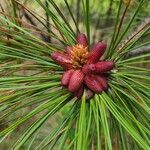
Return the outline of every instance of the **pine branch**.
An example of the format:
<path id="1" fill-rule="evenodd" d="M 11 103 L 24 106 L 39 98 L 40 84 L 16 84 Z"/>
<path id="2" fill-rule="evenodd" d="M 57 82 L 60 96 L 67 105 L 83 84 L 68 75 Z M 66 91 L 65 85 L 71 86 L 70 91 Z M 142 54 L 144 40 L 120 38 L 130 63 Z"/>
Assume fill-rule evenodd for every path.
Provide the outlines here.
<path id="1" fill-rule="evenodd" d="M 34 22 L 34 21 L 30 15 L 29 17 L 29 15 L 22 7 L 22 12 L 24 16 L 31 24 L 31 25 L 36 26 L 38 25 Z"/>
<path id="2" fill-rule="evenodd" d="M 124 48 L 128 43 L 134 39 L 139 37 L 141 32 L 146 28 L 150 26 L 150 18 L 146 18 L 137 28 L 134 32 L 130 35 L 120 44 L 118 48 L 118 52 L 122 52 Z"/>
<path id="3" fill-rule="evenodd" d="M 30 24 L 36 27 L 37 27 L 37 25 L 30 15 L 22 8 L 22 12 L 24 16 L 27 20 L 27 22 L 28 20 Z M 46 35 L 41 34 L 41 39 L 42 37 L 43 41 L 50 43 L 50 41 L 49 36 L 44 36 Z"/>
<path id="4" fill-rule="evenodd" d="M 103 26 L 106 27 L 108 27 L 111 21 L 110 22 L 110 17 L 112 13 L 112 11 L 113 1 L 110 1 L 108 10 L 107 10 L 105 23 L 104 24 Z M 100 33 L 100 39 L 104 39 L 103 38 L 105 34 L 105 32 L 101 32 L 103 33 Z"/>
<path id="5" fill-rule="evenodd" d="M 80 4 L 81 0 L 77 0 L 76 7 L 76 17 L 77 27 L 79 25 L 80 15 Z"/>
<path id="6" fill-rule="evenodd" d="M 46 23 L 48 30 L 49 33 L 51 29 L 50 24 L 50 19 L 48 13 L 46 11 Z M 51 37 L 49 35 L 48 38 L 47 36 L 45 40 L 50 43 L 51 43 Z M 45 2 L 45 4 L 47 8 L 48 10 L 49 8 L 49 4 L 47 0 Z"/>
<path id="7" fill-rule="evenodd" d="M 150 45 L 142 47 L 141 47 L 131 51 L 130 53 L 129 51 L 125 57 L 126 58 L 134 57 L 140 55 L 148 53 L 150 53 Z"/>

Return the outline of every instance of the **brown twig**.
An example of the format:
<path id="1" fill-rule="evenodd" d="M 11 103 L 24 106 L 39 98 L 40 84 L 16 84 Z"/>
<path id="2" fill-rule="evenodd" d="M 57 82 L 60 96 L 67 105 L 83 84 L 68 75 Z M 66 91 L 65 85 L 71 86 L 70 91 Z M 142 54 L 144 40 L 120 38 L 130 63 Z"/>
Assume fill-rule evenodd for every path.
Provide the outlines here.
<path id="1" fill-rule="evenodd" d="M 106 14 L 106 19 L 104 25 L 104 27 L 107 27 L 110 23 L 110 17 L 112 12 L 113 0 L 111 0 L 109 4 L 109 7 Z M 105 32 L 102 32 L 102 34 L 100 34 L 100 39 L 104 39 L 103 38 L 105 34 Z"/>
<path id="2" fill-rule="evenodd" d="M 47 31 L 50 32 L 51 32 L 50 21 L 50 19 L 48 13 L 46 12 L 45 16 L 46 14 L 46 21 Z M 47 36 L 47 40 L 46 38 L 47 42 L 51 43 L 51 37 L 49 36 Z M 45 4 L 48 9 L 49 9 L 49 2 L 48 4 L 47 0 L 45 0 Z"/>
<path id="3" fill-rule="evenodd" d="M 30 23 L 32 25 L 36 27 L 37 27 L 37 25 L 30 15 L 23 9 L 22 8 L 22 12 L 24 16 Z M 51 43 L 50 42 L 49 36 L 45 36 L 44 34 L 41 34 L 41 39 L 42 37 L 43 41 Z"/>
<path id="4" fill-rule="evenodd" d="M 79 25 L 80 15 L 80 4 L 81 0 L 77 0 L 76 7 L 76 19 L 77 27 Z M 77 30 L 77 32 L 78 32 L 78 31 Z"/>
<path id="5" fill-rule="evenodd" d="M 22 12 L 24 16 L 33 26 L 38 26 L 36 24 L 26 11 L 22 8 Z"/>
<path id="6" fill-rule="evenodd" d="M 127 53 L 128 54 L 124 57 L 127 58 L 134 57 L 140 55 L 150 53 L 150 44 L 149 46 L 141 47 L 131 51 Z"/>
<path id="7" fill-rule="evenodd" d="M 132 41 L 132 39 L 138 38 L 138 37 L 142 31 L 146 28 L 150 26 L 150 18 L 146 18 L 142 23 L 139 27 L 138 25 L 138 28 L 129 36 L 119 45 L 118 50 L 119 53 L 122 52 L 126 45 L 131 41 Z"/>

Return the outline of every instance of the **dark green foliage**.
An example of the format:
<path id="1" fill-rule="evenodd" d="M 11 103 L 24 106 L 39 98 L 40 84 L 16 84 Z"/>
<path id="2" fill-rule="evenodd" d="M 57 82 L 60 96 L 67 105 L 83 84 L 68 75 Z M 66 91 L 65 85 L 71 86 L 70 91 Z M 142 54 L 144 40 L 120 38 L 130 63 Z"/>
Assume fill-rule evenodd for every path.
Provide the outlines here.
<path id="1" fill-rule="evenodd" d="M 20 1 L 16 0 L 6 1 L 1 5 L 0 22 L 0 144 L 2 148 L 7 144 L 6 150 L 10 147 L 14 149 L 62 149 L 66 150 L 75 149 L 79 150 L 94 149 L 119 149 L 128 150 L 132 149 L 139 150 L 143 149 L 147 150 L 150 149 L 150 138 L 149 118 L 150 110 L 149 106 L 150 102 L 150 90 L 149 79 L 150 73 L 148 69 L 150 61 L 150 53 L 141 53 L 132 57 L 128 57 L 130 53 L 145 46 L 149 46 L 150 20 L 147 16 L 149 12 L 149 0 L 134 1 L 132 5 L 126 5 L 123 1 L 99 0 L 89 1 L 91 0 L 79 0 L 77 5 L 77 0 L 36 0 L 32 2 L 25 0 Z M 111 72 L 111 78 L 109 82 L 109 90 L 100 94 L 96 94 L 89 102 L 85 98 L 86 92 L 85 90 L 81 100 L 77 100 L 73 95 L 60 85 L 60 79 L 63 72 L 62 68 L 53 62 L 50 57 L 51 52 L 56 51 L 64 51 L 66 45 L 74 45 L 76 36 L 80 32 L 86 34 L 91 45 L 97 41 L 105 40 L 109 44 L 104 58 L 110 59 L 115 61 L 116 65 L 115 69 Z M 7 143 L 11 138 L 11 145 Z M 76 5 L 79 6 L 77 10 Z"/>

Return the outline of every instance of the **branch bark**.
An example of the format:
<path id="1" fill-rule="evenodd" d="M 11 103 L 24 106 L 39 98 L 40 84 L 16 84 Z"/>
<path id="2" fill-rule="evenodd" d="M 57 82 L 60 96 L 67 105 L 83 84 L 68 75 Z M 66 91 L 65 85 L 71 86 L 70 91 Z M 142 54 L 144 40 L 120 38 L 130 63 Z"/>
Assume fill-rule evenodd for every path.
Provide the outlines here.
<path id="1" fill-rule="evenodd" d="M 127 58 L 134 57 L 140 55 L 150 53 L 150 45 L 142 47 L 141 47 L 131 51 L 127 53 L 128 54 L 124 57 Z"/>

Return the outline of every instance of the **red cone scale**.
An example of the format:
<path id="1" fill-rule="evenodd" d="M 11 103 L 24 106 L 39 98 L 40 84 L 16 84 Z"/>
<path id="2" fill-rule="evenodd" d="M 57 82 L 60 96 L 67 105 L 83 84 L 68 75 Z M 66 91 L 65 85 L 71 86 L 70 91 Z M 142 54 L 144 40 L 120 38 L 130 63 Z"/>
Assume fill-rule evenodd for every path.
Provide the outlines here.
<path id="1" fill-rule="evenodd" d="M 71 55 L 72 47 L 71 46 L 67 46 L 66 49 L 67 54 L 70 55 Z"/>
<path id="2" fill-rule="evenodd" d="M 86 86 L 87 84 L 88 88 L 92 90 L 93 92 L 98 93 L 102 92 L 103 90 L 103 88 L 101 84 L 97 78 L 94 77 L 96 76 L 89 75 L 87 77 L 86 75 L 84 79 Z"/>
<path id="3" fill-rule="evenodd" d="M 113 69 L 114 65 L 115 64 L 111 61 L 102 61 L 100 62 L 99 62 L 95 64 L 84 65 L 83 69 L 81 70 L 86 74 L 92 74 L 90 73 L 96 74 L 105 73 L 103 72 L 111 71 Z"/>
<path id="4" fill-rule="evenodd" d="M 75 92 L 79 89 L 83 82 L 84 76 L 83 72 L 81 70 L 77 70 L 75 71 L 74 71 L 70 79 L 68 88 L 70 92 Z"/>
<path id="5" fill-rule="evenodd" d="M 51 57 L 56 63 L 60 65 L 65 69 L 70 69 L 72 67 L 71 62 L 71 60 L 69 56 L 68 55 L 57 52 L 53 52 L 51 56 Z"/>
<path id="6" fill-rule="evenodd" d="M 69 82 L 74 70 L 72 69 L 70 70 L 69 70 L 65 72 L 64 73 L 61 80 L 62 85 L 66 86 L 70 83 Z"/>
<path id="7" fill-rule="evenodd" d="M 105 43 L 99 42 L 96 44 L 95 44 L 90 54 L 89 55 L 88 60 L 88 64 L 90 64 L 98 62 L 100 58 L 104 53 L 106 49 L 107 45 Z"/>
<path id="8" fill-rule="evenodd" d="M 74 95 L 78 98 L 82 97 L 83 91 L 83 85 L 81 85 L 79 89 L 77 90 L 79 91 L 74 92 Z"/>
<path id="9" fill-rule="evenodd" d="M 84 88 L 86 88 L 86 99 L 87 99 L 91 98 L 94 94 L 95 93 L 100 93 L 107 90 L 108 88 L 108 78 L 105 77 L 107 73 L 107 77 L 110 72 L 114 67 L 115 66 L 113 61 L 106 60 L 100 60 L 106 49 L 107 45 L 103 42 L 99 42 L 93 46 L 92 50 L 88 50 L 89 45 L 88 44 L 87 39 L 85 35 L 81 33 L 82 34 L 79 34 L 76 40 L 76 45 L 68 46 L 66 48 L 66 53 L 54 52 L 51 54 L 51 58 L 58 64 L 62 66 L 65 71 L 62 76 L 61 80 L 61 84 L 64 86 L 78 98 L 81 98 L 83 94 Z"/>
<path id="10" fill-rule="evenodd" d="M 100 83 L 103 90 L 107 90 L 108 86 L 108 82 L 106 78 L 102 76 L 96 75 L 93 77 L 96 78 L 99 83 Z"/>
<path id="11" fill-rule="evenodd" d="M 81 33 L 81 34 L 78 35 L 77 40 L 77 44 L 82 45 L 85 47 L 89 46 L 88 45 L 87 39 L 85 35 Z"/>

